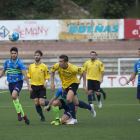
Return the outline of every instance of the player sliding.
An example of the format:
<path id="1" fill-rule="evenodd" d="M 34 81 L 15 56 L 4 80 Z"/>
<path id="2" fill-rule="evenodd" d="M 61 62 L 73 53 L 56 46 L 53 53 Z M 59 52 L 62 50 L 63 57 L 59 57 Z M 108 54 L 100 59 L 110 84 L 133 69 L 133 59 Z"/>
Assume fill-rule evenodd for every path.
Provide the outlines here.
<path id="1" fill-rule="evenodd" d="M 67 102 L 66 98 L 67 96 L 64 89 L 62 88 L 60 88 L 56 93 L 52 99 L 51 99 L 49 103 L 45 108 L 44 106 L 44 111 L 45 111 L 52 105 L 54 115 L 56 119 L 57 120 L 50 123 L 52 124 L 58 125 L 61 124 L 65 124 L 68 120 L 69 119 L 71 118 L 71 112 L 70 114 L 69 104 Z M 63 115 L 62 118 L 59 118 L 59 108 L 60 110 L 63 109 L 65 110 Z M 77 106 L 75 106 L 75 110 L 77 110 Z M 59 98 L 60 95 L 61 97 L 61 99 L 57 99 Z"/>

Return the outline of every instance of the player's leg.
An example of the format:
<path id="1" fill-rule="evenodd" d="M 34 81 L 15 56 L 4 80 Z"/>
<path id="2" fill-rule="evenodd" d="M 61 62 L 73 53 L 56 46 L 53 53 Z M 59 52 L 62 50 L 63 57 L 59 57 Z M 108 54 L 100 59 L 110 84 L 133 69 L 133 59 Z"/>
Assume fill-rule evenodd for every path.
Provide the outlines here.
<path id="1" fill-rule="evenodd" d="M 39 99 L 37 98 L 32 99 L 34 100 L 35 105 L 37 113 L 41 116 L 41 117 L 40 121 L 43 122 L 45 121 L 45 116 L 43 114 L 41 106 L 39 103 Z"/>
<path id="2" fill-rule="evenodd" d="M 63 108 L 62 105 L 62 99 L 57 100 L 53 101 L 52 105 L 53 111 L 56 121 L 51 122 L 51 124 L 59 125 L 60 123 L 59 112 L 59 108 L 62 109 Z"/>
<path id="3" fill-rule="evenodd" d="M 75 124 L 76 120 L 77 122 L 76 118 L 75 109 L 75 105 L 73 101 L 74 93 L 72 90 L 69 90 L 67 96 L 67 101 L 69 105 L 71 116 L 72 114 L 72 118 L 71 121 L 67 124 L 70 125 Z"/>
<path id="4" fill-rule="evenodd" d="M 139 99 L 139 104 L 140 102 L 140 85 L 138 85 L 137 88 L 137 99 Z"/>
<path id="5" fill-rule="evenodd" d="M 49 104 L 49 100 L 46 101 L 46 89 L 43 88 L 43 85 L 42 88 L 38 91 L 39 99 L 39 104 L 42 106 L 47 106 Z M 50 106 L 47 110 L 48 111 L 50 111 L 50 107 L 51 108 Z"/>
<path id="6" fill-rule="evenodd" d="M 9 89 L 11 93 L 13 100 L 13 102 L 15 106 L 18 116 L 18 120 L 21 121 L 22 120 L 21 116 L 22 114 L 23 119 L 24 119 L 26 124 L 29 125 L 30 122 L 29 121 L 27 118 L 27 116 L 25 115 L 21 105 L 19 102 L 19 92 L 21 91 L 23 83 L 22 79 L 21 81 L 20 81 L 13 83 L 9 84 Z"/>
<path id="7" fill-rule="evenodd" d="M 61 122 L 62 124 L 69 123 L 69 120 L 73 118 L 72 117 L 68 106 L 66 106 L 64 107 L 65 111 L 61 119 Z M 77 121 L 77 119 L 75 123 L 76 125 Z"/>
<path id="8" fill-rule="evenodd" d="M 92 92 L 92 97 L 93 97 L 92 101 L 96 101 L 94 90 Z"/>
<path id="9" fill-rule="evenodd" d="M 103 95 L 104 101 L 106 98 L 106 93 L 102 90 L 104 89 L 100 88 L 100 91 Z"/>
<path id="10" fill-rule="evenodd" d="M 139 104 L 140 102 L 140 85 L 138 85 L 137 88 L 137 99 L 139 99 Z M 137 120 L 140 121 L 140 119 Z"/>
<path id="11" fill-rule="evenodd" d="M 93 104 L 89 104 L 91 105 L 85 103 L 85 102 L 78 100 L 76 96 L 74 96 L 73 101 L 75 105 L 80 107 L 81 108 L 87 109 L 90 110 L 93 115 L 93 117 L 96 117 L 96 113 L 94 109 L 94 105 Z"/>
<path id="12" fill-rule="evenodd" d="M 88 100 L 89 104 L 92 104 L 92 91 L 94 90 L 93 87 L 93 80 L 89 80 L 87 81 L 88 91 Z"/>
<path id="13" fill-rule="evenodd" d="M 98 102 L 98 107 L 101 108 L 102 108 L 101 98 L 100 89 L 100 82 L 98 81 L 94 81 L 94 90 L 97 96 Z"/>

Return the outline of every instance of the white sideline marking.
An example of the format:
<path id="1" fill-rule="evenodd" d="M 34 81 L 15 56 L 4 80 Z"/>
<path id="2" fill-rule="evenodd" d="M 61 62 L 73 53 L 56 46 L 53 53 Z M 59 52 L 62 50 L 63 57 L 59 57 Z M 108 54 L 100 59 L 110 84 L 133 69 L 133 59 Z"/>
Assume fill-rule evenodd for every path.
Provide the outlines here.
<path id="1" fill-rule="evenodd" d="M 0 93 L 4 93 L 9 91 L 1 91 Z"/>

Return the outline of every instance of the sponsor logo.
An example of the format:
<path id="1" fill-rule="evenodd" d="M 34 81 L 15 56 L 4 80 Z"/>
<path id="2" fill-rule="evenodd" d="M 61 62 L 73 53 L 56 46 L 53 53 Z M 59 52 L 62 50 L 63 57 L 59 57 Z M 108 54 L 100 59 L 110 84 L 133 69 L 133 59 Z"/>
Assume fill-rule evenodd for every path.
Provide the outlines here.
<path id="1" fill-rule="evenodd" d="M 18 65 L 16 63 L 15 65 L 16 69 Z"/>
<path id="2" fill-rule="evenodd" d="M 0 29 L 0 37 L 5 38 L 10 32 L 6 27 L 2 26 Z"/>

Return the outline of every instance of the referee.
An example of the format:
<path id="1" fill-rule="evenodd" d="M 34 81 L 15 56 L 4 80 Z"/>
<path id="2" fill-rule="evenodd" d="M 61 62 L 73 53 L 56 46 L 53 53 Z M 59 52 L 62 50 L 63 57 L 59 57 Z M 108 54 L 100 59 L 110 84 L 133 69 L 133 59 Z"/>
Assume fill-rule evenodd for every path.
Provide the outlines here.
<path id="1" fill-rule="evenodd" d="M 45 120 L 45 118 L 43 114 L 41 106 L 47 106 L 49 102 L 50 101 L 45 101 L 46 97 L 46 93 L 47 83 L 50 77 L 49 73 L 48 68 L 45 64 L 41 62 L 41 57 L 42 59 L 43 54 L 40 50 L 36 50 L 34 54 L 35 58 L 35 63 L 34 63 L 29 66 L 29 70 L 27 74 L 28 78 L 31 79 L 30 84 L 31 85 L 30 98 L 33 99 L 35 104 L 36 110 L 41 117 L 41 120 L 39 121 L 44 122 Z"/>

